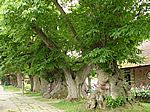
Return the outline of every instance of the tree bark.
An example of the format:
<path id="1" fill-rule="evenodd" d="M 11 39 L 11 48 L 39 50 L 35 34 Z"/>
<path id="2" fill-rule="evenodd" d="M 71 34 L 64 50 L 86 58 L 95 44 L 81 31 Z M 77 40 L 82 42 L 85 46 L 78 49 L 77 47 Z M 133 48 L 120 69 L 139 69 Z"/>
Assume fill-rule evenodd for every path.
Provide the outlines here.
<path id="1" fill-rule="evenodd" d="M 121 97 L 119 96 L 126 98 L 124 97 L 128 97 L 128 93 L 127 86 L 124 79 L 123 74 L 120 69 L 119 69 L 116 61 L 113 61 L 111 65 L 113 66 L 111 67 L 113 72 L 111 77 L 110 78 L 111 92 L 111 97 L 114 99 L 119 98 L 117 97 Z"/>
<path id="2" fill-rule="evenodd" d="M 53 0 L 54 3 L 59 12 L 64 16 L 66 24 L 68 25 L 68 28 L 72 35 L 74 40 L 76 41 L 77 36 L 78 36 L 73 24 L 70 20 L 65 12 L 58 2 L 58 0 Z"/>
<path id="3" fill-rule="evenodd" d="M 99 68 L 96 70 L 97 72 L 98 83 L 96 91 L 90 95 L 89 99 L 87 103 L 87 108 L 93 109 L 94 108 L 102 108 L 102 109 L 106 108 L 106 104 L 105 97 L 110 96 L 114 99 L 118 98 L 119 97 L 124 97 L 125 99 L 129 96 L 128 91 L 124 82 L 124 79 L 120 69 L 116 67 L 115 68 L 113 71 L 112 75 L 105 72 L 101 69 Z"/>
<path id="4" fill-rule="evenodd" d="M 31 86 L 30 91 L 33 91 L 34 81 L 33 80 L 33 76 L 31 75 L 29 75 L 30 83 Z"/>
<path id="5" fill-rule="evenodd" d="M 119 97 L 120 96 L 125 96 L 125 93 L 123 87 L 124 86 L 122 82 L 123 80 L 122 81 L 118 79 L 120 78 L 116 75 L 118 74 L 115 74 L 112 78 L 111 76 L 110 82 L 111 88 L 110 92 L 111 90 L 111 95 L 113 99 L 115 99 Z"/>
<path id="6" fill-rule="evenodd" d="M 92 66 L 87 65 L 80 69 L 80 71 L 76 73 L 70 70 L 66 69 L 64 69 L 65 76 L 67 85 L 68 95 L 66 99 L 70 100 L 77 99 L 82 97 L 82 99 L 85 95 L 83 91 L 83 85 L 85 81 L 85 80 L 89 74 L 92 69 Z"/>
<path id="7" fill-rule="evenodd" d="M 109 92 L 109 87 L 107 87 L 109 82 L 108 74 L 106 73 L 101 69 L 97 68 L 96 72 L 97 74 L 98 82 L 96 90 L 89 96 L 89 99 L 86 106 L 91 109 L 99 107 L 100 108 L 105 108 L 106 106 L 106 105 L 104 101 L 104 96 L 111 94 Z"/>
<path id="8" fill-rule="evenodd" d="M 111 88 L 110 89 L 111 93 L 111 97 L 114 99 L 115 99 L 121 96 L 122 97 L 126 98 L 124 99 L 128 101 L 128 98 L 131 97 L 130 94 L 131 96 L 130 91 L 130 87 L 127 85 L 125 80 L 120 69 L 116 68 L 116 70 L 114 71 L 116 71 L 110 78 L 110 82 Z"/>
<path id="9" fill-rule="evenodd" d="M 15 74 L 10 74 L 9 78 L 10 80 L 10 82 L 9 83 L 14 86 L 17 87 L 18 83 L 17 82 L 17 78 Z"/>
<path id="10" fill-rule="evenodd" d="M 58 78 L 53 81 L 54 82 L 49 83 L 47 91 L 43 94 L 43 97 L 48 98 L 65 98 L 67 95 L 66 87 L 66 83 L 62 80 L 60 79 L 62 78 Z"/>
<path id="11" fill-rule="evenodd" d="M 48 90 L 49 86 L 49 82 L 42 78 L 41 79 L 41 93 L 43 94 Z"/>
<path id="12" fill-rule="evenodd" d="M 41 90 L 41 85 L 40 80 L 38 76 L 34 76 L 33 79 L 34 83 L 33 86 L 34 84 L 33 88 L 33 92 L 40 92 Z"/>
<path id="13" fill-rule="evenodd" d="M 17 86 L 18 88 L 22 88 L 22 81 L 23 75 L 20 73 L 19 73 L 15 76 L 17 76 Z"/>
<path id="14" fill-rule="evenodd" d="M 50 41 L 50 40 L 41 28 L 37 27 L 36 25 L 32 25 L 32 31 L 38 35 L 48 48 L 51 50 L 54 48 L 57 48 L 56 44 L 52 41 Z"/>
<path id="15" fill-rule="evenodd" d="M 72 77 L 72 73 L 71 75 L 70 71 L 66 70 L 64 70 L 66 80 L 67 86 L 68 94 L 66 99 L 70 100 L 79 98 L 80 97 L 79 92 L 77 89 L 77 85 L 74 79 Z"/>

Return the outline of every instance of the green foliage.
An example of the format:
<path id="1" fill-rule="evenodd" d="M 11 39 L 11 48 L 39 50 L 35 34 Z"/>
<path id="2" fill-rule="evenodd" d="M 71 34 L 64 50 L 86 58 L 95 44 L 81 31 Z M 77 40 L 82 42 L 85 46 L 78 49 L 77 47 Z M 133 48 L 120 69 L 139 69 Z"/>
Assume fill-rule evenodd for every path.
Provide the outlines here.
<path id="1" fill-rule="evenodd" d="M 115 108 L 123 105 L 124 103 L 125 105 L 125 98 L 123 97 L 119 97 L 115 99 L 114 100 L 111 96 L 107 96 L 106 98 L 105 96 L 106 105 L 111 108 Z"/>
<path id="2" fill-rule="evenodd" d="M 52 1 L 48 2 L 39 0 L 40 1 L 18 1 L 14 0 L 8 1 L 7 0 L 2 3 L 1 7 L 1 15 L 2 17 L 0 23 L 2 26 L 1 33 L 1 37 L 2 39 L 0 43 L 3 46 L 1 50 L 2 56 L 3 58 L 1 67 L 2 71 L 5 71 L 1 74 L 12 72 L 17 72 L 21 71 L 25 73 L 26 74 L 40 74 L 44 71 L 53 71 L 55 68 L 60 69 L 64 68 L 64 66 L 70 66 L 76 69 L 79 67 L 73 64 L 77 60 L 67 56 L 63 53 L 66 52 L 70 51 L 75 48 L 73 47 L 75 46 L 71 43 L 75 43 L 71 40 L 70 39 L 70 35 L 66 29 L 66 25 L 62 24 L 64 20 L 58 12 L 54 7 Z M 39 35 L 33 34 L 35 33 L 31 30 L 33 25 L 35 25 L 42 29 L 42 30 L 46 35 L 48 37 L 49 41 L 58 46 L 58 49 L 49 50 L 39 38 Z M 69 64 L 64 64 L 67 63 Z"/>
<path id="3" fill-rule="evenodd" d="M 89 63 L 98 65 L 102 68 L 107 72 L 111 72 L 111 63 L 115 61 L 120 64 L 126 61 L 134 63 L 138 63 L 142 60 L 139 56 L 140 51 L 137 47 L 144 39 L 149 39 L 150 33 L 150 29 L 149 25 L 150 21 L 150 14 L 144 11 L 145 7 L 149 7 L 146 3 L 138 4 L 136 0 L 133 1 L 129 0 L 124 1 L 116 0 L 80 0 L 78 4 L 68 8 L 69 12 L 64 15 L 60 13 L 60 12 L 54 4 L 52 0 L 47 1 L 45 0 L 6 0 L 0 2 L 0 60 L 0 68 L 1 74 L 18 72 L 22 72 L 25 74 L 36 74 L 40 75 L 45 71 L 52 72 L 55 70 L 61 70 L 65 68 L 68 68 L 75 72 L 79 71 L 82 66 Z M 47 38 L 47 39 L 51 44 L 55 45 L 55 48 L 49 50 L 41 38 L 41 31 L 39 35 L 32 30 L 34 26 L 38 27 Z M 76 56 L 69 56 L 67 53 L 76 51 L 79 54 Z M 72 37 L 72 26 L 75 31 L 76 35 Z M 67 4 L 68 0 L 62 0 L 63 4 Z M 136 15 L 141 10 L 143 13 Z"/>
<path id="4" fill-rule="evenodd" d="M 93 69 L 91 72 L 90 76 L 92 77 L 96 77 L 96 69 Z"/>
<path id="5" fill-rule="evenodd" d="M 139 101 L 149 101 L 150 95 L 150 90 L 139 89 L 135 89 L 131 91 L 132 94 L 135 99 Z"/>
<path id="6" fill-rule="evenodd" d="M 88 61 L 101 64 L 102 63 L 106 63 L 106 64 L 108 69 L 109 65 L 109 64 L 107 66 L 107 63 L 109 63 L 113 61 L 113 60 L 117 60 L 119 64 L 124 62 L 125 60 L 129 61 L 133 63 L 137 63 L 140 62 L 139 51 L 137 47 L 139 44 L 141 42 L 148 37 L 149 37 L 149 29 L 148 25 L 149 19 L 149 14 L 145 15 L 141 15 L 141 17 L 137 19 L 135 19 L 136 13 L 136 9 L 133 8 L 133 5 L 135 5 L 135 2 L 131 1 L 127 1 L 121 2 L 119 0 L 99 1 L 94 1 L 88 0 L 86 1 L 81 1 L 82 6 L 78 8 L 81 10 L 76 10 L 75 15 L 79 13 L 78 11 L 84 10 L 85 11 L 81 13 L 81 15 L 76 17 L 78 21 L 82 21 L 82 25 L 78 25 L 80 30 L 78 31 L 81 35 L 82 43 L 83 47 L 88 50 L 85 57 Z"/>

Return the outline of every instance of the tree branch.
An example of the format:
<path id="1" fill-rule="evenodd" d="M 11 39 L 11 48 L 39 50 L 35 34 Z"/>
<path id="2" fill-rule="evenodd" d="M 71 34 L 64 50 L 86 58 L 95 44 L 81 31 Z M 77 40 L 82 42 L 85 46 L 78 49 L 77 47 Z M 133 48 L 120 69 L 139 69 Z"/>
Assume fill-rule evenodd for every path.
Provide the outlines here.
<path id="1" fill-rule="evenodd" d="M 87 65 L 86 65 L 80 68 L 80 69 L 77 75 L 79 77 L 76 77 L 76 81 L 77 80 L 79 80 L 77 78 L 80 78 L 81 80 L 85 80 L 88 76 L 92 70 L 95 66 L 96 65 L 89 64 Z"/>
<path id="2" fill-rule="evenodd" d="M 73 37 L 76 38 L 77 37 L 77 33 L 73 25 L 70 20 L 67 16 L 67 15 L 63 9 L 58 2 L 58 0 L 53 0 L 54 4 L 59 11 L 64 17 L 65 18 L 65 22 L 68 24 L 69 28 L 69 29 L 71 32 Z"/>
<path id="3" fill-rule="evenodd" d="M 33 25 L 32 27 L 32 31 L 38 35 L 46 45 L 50 50 L 51 50 L 57 46 L 52 42 L 50 42 L 48 38 L 44 32 L 43 33 L 42 29 L 38 28 L 37 26 Z"/>

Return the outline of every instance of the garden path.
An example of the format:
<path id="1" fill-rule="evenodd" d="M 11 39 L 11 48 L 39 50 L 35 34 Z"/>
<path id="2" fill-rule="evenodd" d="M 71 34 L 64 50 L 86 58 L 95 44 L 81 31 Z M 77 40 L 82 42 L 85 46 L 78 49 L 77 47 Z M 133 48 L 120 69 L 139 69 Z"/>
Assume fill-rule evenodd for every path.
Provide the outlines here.
<path id="1" fill-rule="evenodd" d="M 44 102 L 42 102 L 35 100 L 30 97 L 20 95 L 13 92 L 8 92 L 4 91 L 2 86 L 0 84 L 0 112 L 64 112 L 61 110 L 57 109 L 54 107 Z"/>

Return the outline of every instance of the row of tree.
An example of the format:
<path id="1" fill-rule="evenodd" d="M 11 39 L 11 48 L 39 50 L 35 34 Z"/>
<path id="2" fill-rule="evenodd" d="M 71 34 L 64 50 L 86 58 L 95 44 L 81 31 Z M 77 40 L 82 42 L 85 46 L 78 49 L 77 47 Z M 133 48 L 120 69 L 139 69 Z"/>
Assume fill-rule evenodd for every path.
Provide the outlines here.
<path id="1" fill-rule="evenodd" d="M 53 97 L 55 93 L 60 92 L 55 96 L 59 97 L 60 93 L 67 93 L 63 96 L 67 95 L 67 99 L 76 99 L 84 96 L 82 89 L 86 78 L 87 78 L 93 69 L 95 69 L 99 82 L 97 90 L 95 94 L 95 105 L 98 101 L 102 102 L 105 100 L 102 96 L 108 95 L 115 99 L 120 96 L 128 97 L 128 94 L 123 75 L 120 69 L 120 65 L 125 61 L 135 63 L 141 62 L 139 55 L 140 51 L 137 47 L 142 41 L 149 38 L 150 34 L 150 29 L 149 25 L 150 21 L 149 8 L 150 8 L 149 3 L 144 0 L 128 0 L 124 1 L 116 0 L 80 0 L 76 1 L 68 0 L 7 0 L 0 0 L 0 49 L 0 66 L 1 74 L 21 74 L 28 75 L 31 81 L 33 91 L 39 91 L 39 86 L 46 97 Z M 109 84 L 110 92 L 106 92 L 106 85 Z M 33 85 L 36 86 L 34 89 Z"/>

